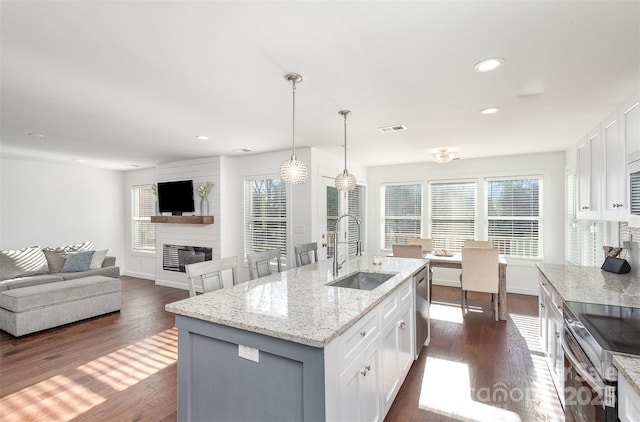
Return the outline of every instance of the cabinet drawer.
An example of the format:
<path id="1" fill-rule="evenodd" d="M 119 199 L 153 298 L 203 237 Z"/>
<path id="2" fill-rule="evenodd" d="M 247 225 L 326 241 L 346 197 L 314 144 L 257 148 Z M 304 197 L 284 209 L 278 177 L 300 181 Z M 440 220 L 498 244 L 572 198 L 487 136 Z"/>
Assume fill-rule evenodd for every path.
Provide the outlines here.
<path id="1" fill-rule="evenodd" d="M 394 293 L 389 297 L 384 300 L 381 305 L 381 313 L 382 321 L 381 326 L 384 327 L 387 321 L 393 319 L 397 312 L 398 306 L 398 294 Z"/>
<path id="2" fill-rule="evenodd" d="M 408 282 L 403 286 L 401 286 L 398 293 L 397 294 L 399 298 L 400 306 L 404 306 L 406 303 L 411 301 L 412 297 L 412 292 L 414 283 L 412 282 Z M 423 282 L 426 283 L 429 281 L 425 278 Z M 427 274 L 429 273 L 424 273 Z"/>
<path id="3" fill-rule="evenodd" d="M 341 369 L 344 369 L 358 354 L 365 345 L 376 335 L 379 330 L 378 319 L 379 308 L 377 307 L 345 332 L 340 338 L 341 344 L 340 342 L 342 360 Z"/>

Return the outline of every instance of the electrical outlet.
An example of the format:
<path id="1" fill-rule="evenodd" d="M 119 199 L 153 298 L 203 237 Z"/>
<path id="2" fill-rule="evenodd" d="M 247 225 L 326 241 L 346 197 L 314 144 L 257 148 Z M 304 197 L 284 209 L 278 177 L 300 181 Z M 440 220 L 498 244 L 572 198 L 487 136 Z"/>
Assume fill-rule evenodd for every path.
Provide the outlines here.
<path id="1" fill-rule="evenodd" d="M 259 361 L 259 349 L 254 348 L 242 345 L 238 345 L 238 356 L 245 359 L 258 363 Z"/>

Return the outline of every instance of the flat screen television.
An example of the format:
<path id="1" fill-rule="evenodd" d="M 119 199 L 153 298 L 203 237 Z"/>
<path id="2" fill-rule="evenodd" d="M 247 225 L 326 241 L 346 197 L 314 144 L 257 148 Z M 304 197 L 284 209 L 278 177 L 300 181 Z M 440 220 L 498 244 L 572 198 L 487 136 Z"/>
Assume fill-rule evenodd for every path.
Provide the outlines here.
<path id="1" fill-rule="evenodd" d="M 195 210 L 193 194 L 193 184 L 192 180 L 186 180 L 182 181 L 162 182 L 157 183 L 159 212 L 170 212 L 174 215 L 182 215 L 182 213 L 194 212 Z"/>

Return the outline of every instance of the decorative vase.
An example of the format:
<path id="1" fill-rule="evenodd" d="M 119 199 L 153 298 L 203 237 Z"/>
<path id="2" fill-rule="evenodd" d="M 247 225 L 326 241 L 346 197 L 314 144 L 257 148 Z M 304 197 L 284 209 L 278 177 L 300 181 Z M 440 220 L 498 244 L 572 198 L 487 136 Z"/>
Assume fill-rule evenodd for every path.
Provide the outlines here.
<path id="1" fill-rule="evenodd" d="M 208 199 L 206 197 L 202 197 L 201 199 L 200 206 L 200 215 L 205 216 L 205 215 L 209 215 Z"/>

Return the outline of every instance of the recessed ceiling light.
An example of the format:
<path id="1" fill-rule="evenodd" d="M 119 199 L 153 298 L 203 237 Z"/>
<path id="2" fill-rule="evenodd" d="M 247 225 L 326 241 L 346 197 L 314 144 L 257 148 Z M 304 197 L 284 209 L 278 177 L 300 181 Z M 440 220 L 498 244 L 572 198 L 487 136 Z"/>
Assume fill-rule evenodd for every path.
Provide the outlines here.
<path id="1" fill-rule="evenodd" d="M 31 132 L 33 133 L 28 133 L 28 136 L 35 138 L 43 138 L 46 136 L 43 134 L 39 133 L 35 133 Z"/>
<path id="2" fill-rule="evenodd" d="M 196 139 L 200 141 L 208 141 L 209 139 L 209 137 L 204 135 L 200 135 L 196 136 Z"/>
<path id="3" fill-rule="evenodd" d="M 135 164 L 129 164 L 125 167 L 132 168 L 137 168 L 141 167 L 141 165 Z"/>
<path id="4" fill-rule="evenodd" d="M 75 159 L 74 161 L 78 163 L 83 163 L 86 161 L 83 159 Z"/>
<path id="5" fill-rule="evenodd" d="M 504 59 L 495 57 L 497 58 L 491 58 L 483 60 L 479 62 L 474 65 L 474 70 L 478 72 L 488 72 L 493 70 L 499 67 L 504 63 Z"/>
<path id="6" fill-rule="evenodd" d="M 497 107 L 490 107 L 482 110 L 480 110 L 480 113 L 484 115 L 496 114 L 497 113 L 501 111 L 501 108 Z"/>
<path id="7" fill-rule="evenodd" d="M 401 131 L 406 130 L 406 126 L 405 126 L 402 124 L 398 124 L 396 125 L 387 126 L 383 127 L 380 127 L 379 130 L 380 131 L 384 133 L 390 132 Z"/>
<path id="8" fill-rule="evenodd" d="M 251 152 L 251 150 L 249 149 L 242 148 L 240 149 L 235 149 L 231 151 L 236 152 L 240 152 L 244 153 Z"/>

